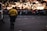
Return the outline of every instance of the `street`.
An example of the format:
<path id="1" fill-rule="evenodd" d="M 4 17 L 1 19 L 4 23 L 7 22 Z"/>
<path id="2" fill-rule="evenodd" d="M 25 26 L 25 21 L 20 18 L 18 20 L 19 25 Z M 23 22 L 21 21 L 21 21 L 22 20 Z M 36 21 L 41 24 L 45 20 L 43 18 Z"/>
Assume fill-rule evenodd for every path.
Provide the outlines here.
<path id="1" fill-rule="evenodd" d="M 15 30 L 11 30 L 12 31 L 21 31 L 19 30 L 24 31 L 45 31 L 47 30 L 42 30 L 46 28 L 45 26 L 47 26 L 47 16 L 43 16 L 31 15 L 18 15 L 18 16 L 15 22 L 14 29 Z M 0 31 L 10 31 L 10 28 L 10 19 L 8 15 L 4 15 L 4 20 L 5 24 L 0 24 Z"/>

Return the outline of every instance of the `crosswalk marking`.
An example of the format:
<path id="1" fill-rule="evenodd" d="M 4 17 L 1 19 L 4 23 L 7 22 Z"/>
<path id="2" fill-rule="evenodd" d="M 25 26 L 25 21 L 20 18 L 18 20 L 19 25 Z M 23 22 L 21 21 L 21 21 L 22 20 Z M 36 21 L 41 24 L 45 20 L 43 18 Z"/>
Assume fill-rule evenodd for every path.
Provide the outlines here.
<path id="1" fill-rule="evenodd" d="M 23 30 L 18 30 L 21 31 Z"/>

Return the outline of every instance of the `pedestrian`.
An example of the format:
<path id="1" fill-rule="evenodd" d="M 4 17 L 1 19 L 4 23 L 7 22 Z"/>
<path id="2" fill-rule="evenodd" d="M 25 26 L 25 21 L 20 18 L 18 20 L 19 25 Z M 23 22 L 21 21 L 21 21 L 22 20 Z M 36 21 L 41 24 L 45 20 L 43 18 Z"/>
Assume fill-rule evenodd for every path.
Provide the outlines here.
<path id="1" fill-rule="evenodd" d="M 16 17 L 17 19 L 18 12 L 14 7 L 13 8 L 9 10 L 9 14 L 10 20 L 10 28 L 13 29 L 14 29 L 14 24 Z"/>

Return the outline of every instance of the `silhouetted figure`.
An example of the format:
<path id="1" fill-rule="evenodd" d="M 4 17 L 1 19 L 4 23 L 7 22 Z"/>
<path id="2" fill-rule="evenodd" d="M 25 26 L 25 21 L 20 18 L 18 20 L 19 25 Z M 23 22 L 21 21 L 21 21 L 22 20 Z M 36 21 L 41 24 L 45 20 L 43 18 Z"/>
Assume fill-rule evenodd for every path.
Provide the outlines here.
<path id="1" fill-rule="evenodd" d="M 9 14 L 10 20 L 10 28 L 13 29 L 14 29 L 14 24 L 15 20 L 17 17 L 18 13 L 16 9 L 14 8 L 13 8 L 9 10 Z"/>

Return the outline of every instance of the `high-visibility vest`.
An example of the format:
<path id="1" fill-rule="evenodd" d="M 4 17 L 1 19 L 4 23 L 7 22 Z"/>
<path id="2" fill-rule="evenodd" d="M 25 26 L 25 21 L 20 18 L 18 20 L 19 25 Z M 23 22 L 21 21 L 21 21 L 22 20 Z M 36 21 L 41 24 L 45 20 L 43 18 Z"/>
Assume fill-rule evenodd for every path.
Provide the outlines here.
<path id="1" fill-rule="evenodd" d="M 16 9 L 10 9 L 9 11 L 9 15 L 12 16 L 16 16 L 18 13 Z"/>

